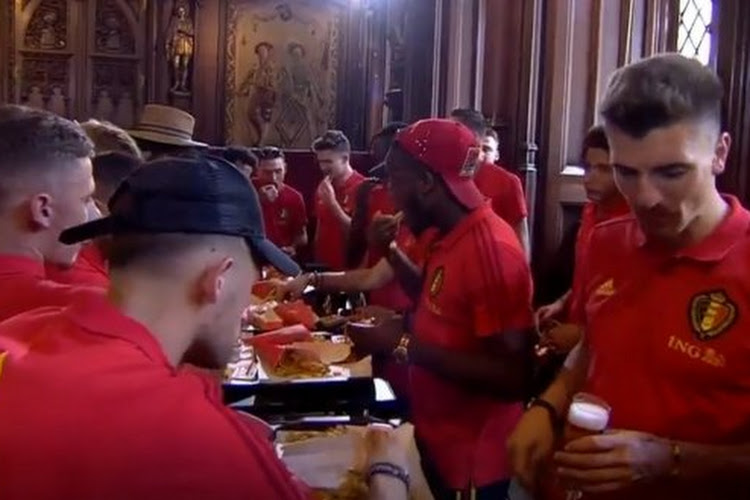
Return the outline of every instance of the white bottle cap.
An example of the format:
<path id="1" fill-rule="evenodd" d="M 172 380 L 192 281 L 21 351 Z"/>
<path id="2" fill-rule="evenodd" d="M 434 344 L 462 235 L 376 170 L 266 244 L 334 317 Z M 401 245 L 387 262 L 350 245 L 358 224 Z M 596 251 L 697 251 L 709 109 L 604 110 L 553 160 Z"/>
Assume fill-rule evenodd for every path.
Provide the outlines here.
<path id="1" fill-rule="evenodd" d="M 605 430 L 609 421 L 609 410 L 597 404 L 583 401 L 574 401 L 570 406 L 568 413 L 568 422 L 576 427 L 593 432 L 601 432 Z"/>

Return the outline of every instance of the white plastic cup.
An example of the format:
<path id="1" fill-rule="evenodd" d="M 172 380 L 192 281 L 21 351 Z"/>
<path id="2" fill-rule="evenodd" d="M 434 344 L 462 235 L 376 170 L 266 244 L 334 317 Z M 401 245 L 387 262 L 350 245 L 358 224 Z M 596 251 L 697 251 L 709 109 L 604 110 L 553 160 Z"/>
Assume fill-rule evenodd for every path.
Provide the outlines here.
<path id="1" fill-rule="evenodd" d="M 564 443 L 568 443 L 574 440 L 591 435 L 603 433 L 608 428 L 611 411 L 611 407 L 603 400 L 591 394 L 585 393 L 577 393 L 573 398 L 568 411 L 567 419 L 563 437 Z M 582 493 L 578 490 L 568 490 L 566 493 L 566 500 L 578 500 L 582 497 Z"/>

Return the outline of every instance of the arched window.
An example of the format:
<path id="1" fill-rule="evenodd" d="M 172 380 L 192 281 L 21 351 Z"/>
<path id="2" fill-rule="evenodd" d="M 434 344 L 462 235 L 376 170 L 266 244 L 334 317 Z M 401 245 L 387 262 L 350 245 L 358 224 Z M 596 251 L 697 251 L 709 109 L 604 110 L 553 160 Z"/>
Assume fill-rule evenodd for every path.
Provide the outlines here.
<path id="1" fill-rule="evenodd" d="M 713 0 L 679 0 L 679 16 L 677 34 L 677 51 L 686 56 L 697 58 L 706 65 L 714 66 L 716 49 L 714 24 L 713 17 L 714 11 Z"/>

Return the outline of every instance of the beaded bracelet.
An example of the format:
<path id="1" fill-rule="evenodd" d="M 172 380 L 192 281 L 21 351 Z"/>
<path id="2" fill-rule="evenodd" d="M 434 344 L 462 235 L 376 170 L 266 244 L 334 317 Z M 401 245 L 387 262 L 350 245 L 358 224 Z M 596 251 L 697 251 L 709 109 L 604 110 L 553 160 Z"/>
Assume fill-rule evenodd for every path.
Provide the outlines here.
<path id="1" fill-rule="evenodd" d="M 403 468 L 388 462 L 378 462 L 371 465 L 368 471 L 368 482 L 376 475 L 383 475 L 398 479 L 398 480 L 402 481 L 408 490 L 410 483 L 410 476 Z"/>

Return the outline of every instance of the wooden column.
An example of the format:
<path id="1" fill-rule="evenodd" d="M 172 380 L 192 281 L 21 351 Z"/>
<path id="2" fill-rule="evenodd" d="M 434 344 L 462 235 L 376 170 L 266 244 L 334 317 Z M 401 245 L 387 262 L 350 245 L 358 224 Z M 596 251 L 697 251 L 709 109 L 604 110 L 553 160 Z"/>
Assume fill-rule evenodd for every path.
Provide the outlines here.
<path id="1" fill-rule="evenodd" d="M 717 71 L 724 84 L 725 96 L 722 111 L 726 130 L 731 133 L 733 140 L 726 171 L 718 180 L 720 188 L 724 191 L 738 195 L 746 206 L 750 201 L 750 3 L 746 0 L 721 0 L 714 3 L 714 8 L 718 8 L 718 13 L 714 13 L 714 20 L 718 20 Z"/>
<path id="2" fill-rule="evenodd" d="M 411 121 L 431 116 L 433 110 L 434 82 L 439 81 L 435 74 L 436 70 L 435 55 L 440 50 L 436 48 L 435 40 L 440 38 L 442 17 L 440 6 L 444 0 L 409 0 L 406 4 L 405 15 L 407 19 L 404 44 L 405 56 L 404 101 L 404 121 Z"/>
<path id="3" fill-rule="evenodd" d="M 537 121 L 542 10 L 543 0 L 528 0 L 521 2 L 513 0 L 488 0 L 484 6 L 483 83 L 481 102 L 481 109 L 499 135 L 501 163 L 520 174 L 524 184 L 532 228 L 535 218 L 537 183 L 536 155 L 537 151 Z"/>
<path id="4" fill-rule="evenodd" d="M 581 206 L 585 201 L 580 164 L 580 146 L 587 129 L 598 121 L 598 106 L 611 74 L 617 67 L 664 50 L 673 49 L 676 39 L 677 2 L 673 0 L 545 0 L 544 5 L 544 38 L 538 136 L 540 148 L 535 230 L 536 258 L 543 259 L 556 249 L 566 228 L 578 219 Z"/>
<path id="5" fill-rule="evenodd" d="M 15 5 L 14 0 L 10 0 L 0 6 L 0 102 L 4 103 L 9 102 L 8 89 L 8 83 L 13 78 L 12 71 L 12 67 L 10 63 L 10 56 L 14 50 L 10 46 L 13 30 L 12 24 Z"/>

